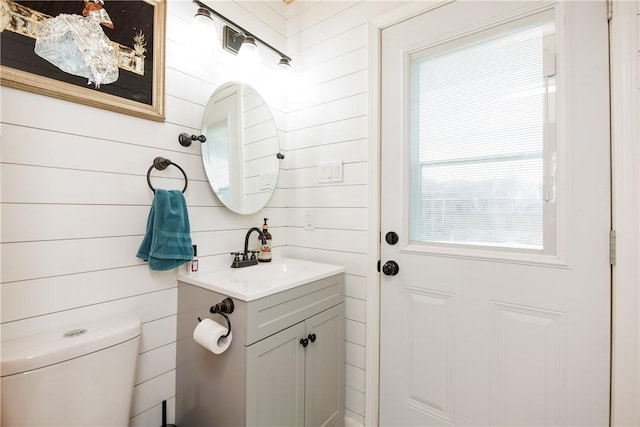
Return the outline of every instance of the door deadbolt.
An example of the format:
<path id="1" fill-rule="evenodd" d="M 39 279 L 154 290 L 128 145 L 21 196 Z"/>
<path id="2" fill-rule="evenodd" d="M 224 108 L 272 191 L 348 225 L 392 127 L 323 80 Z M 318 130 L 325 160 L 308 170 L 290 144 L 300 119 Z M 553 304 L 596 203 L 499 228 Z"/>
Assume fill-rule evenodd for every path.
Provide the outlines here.
<path id="1" fill-rule="evenodd" d="M 385 275 L 390 276 L 394 276 L 398 274 L 399 270 L 399 265 L 394 261 L 390 260 L 385 263 L 382 268 L 382 271 Z"/>
<path id="2" fill-rule="evenodd" d="M 396 232 L 390 231 L 391 232 L 387 232 L 385 236 L 385 241 L 390 245 L 396 245 L 399 239 L 398 235 Z"/>

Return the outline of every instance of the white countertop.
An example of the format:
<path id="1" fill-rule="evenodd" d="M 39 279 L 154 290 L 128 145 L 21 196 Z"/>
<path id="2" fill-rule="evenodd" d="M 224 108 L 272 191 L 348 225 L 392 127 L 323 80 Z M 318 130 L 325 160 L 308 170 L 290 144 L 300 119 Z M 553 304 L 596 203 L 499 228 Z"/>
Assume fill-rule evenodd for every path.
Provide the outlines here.
<path id="1" fill-rule="evenodd" d="M 245 301 L 250 301 L 283 291 L 317 280 L 332 276 L 344 272 L 346 267 L 289 258 L 278 258 L 269 263 L 261 263 L 253 266 L 238 268 L 229 267 L 208 271 L 204 271 L 193 274 L 182 274 L 177 277 L 179 281 L 201 287 Z"/>

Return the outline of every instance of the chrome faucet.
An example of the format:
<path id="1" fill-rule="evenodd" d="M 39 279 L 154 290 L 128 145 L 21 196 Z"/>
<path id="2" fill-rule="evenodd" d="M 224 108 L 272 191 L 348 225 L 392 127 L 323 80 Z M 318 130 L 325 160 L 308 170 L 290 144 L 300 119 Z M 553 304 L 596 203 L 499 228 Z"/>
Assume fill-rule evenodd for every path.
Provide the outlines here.
<path id="1" fill-rule="evenodd" d="M 245 238 L 244 249 L 242 254 L 235 252 L 231 253 L 234 257 L 231 267 L 236 268 L 244 267 L 259 264 L 256 256 L 256 251 L 252 251 L 251 257 L 249 254 L 249 238 L 253 231 L 258 232 L 263 245 L 266 245 L 266 241 L 264 233 L 257 227 L 251 227 L 247 232 Z M 240 255 L 242 255 L 242 259 L 240 259 Z"/>

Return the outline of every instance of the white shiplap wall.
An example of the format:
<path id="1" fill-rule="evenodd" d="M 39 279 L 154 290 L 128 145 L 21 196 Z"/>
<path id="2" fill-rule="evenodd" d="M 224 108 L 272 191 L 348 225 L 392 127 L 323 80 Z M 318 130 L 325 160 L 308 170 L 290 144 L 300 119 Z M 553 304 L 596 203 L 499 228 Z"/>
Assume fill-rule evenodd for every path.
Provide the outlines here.
<path id="1" fill-rule="evenodd" d="M 287 132 L 288 163 L 283 186 L 289 189 L 291 204 L 291 227 L 288 231 L 288 249 L 297 257 L 346 265 L 346 394 L 346 414 L 352 423 L 365 424 L 367 380 L 366 363 L 367 352 L 366 331 L 367 294 L 377 292 L 378 284 L 366 281 L 377 246 L 377 241 L 371 241 L 370 220 L 376 214 L 369 211 L 370 168 L 377 167 L 369 164 L 369 148 L 374 142 L 369 130 L 378 117 L 371 117 L 370 71 L 370 22 L 403 4 L 403 2 L 383 1 L 296 2 L 287 8 L 288 51 L 294 59 L 296 81 L 290 97 Z M 344 161 L 344 182 L 333 184 L 318 184 L 318 162 Z M 302 223 L 304 209 L 316 209 L 316 231 L 305 231 Z"/>
<path id="2" fill-rule="evenodd" d="M 135 255 L 144 233 L 152 195 L 146 183 L 146 173 L 155 156 L 163 156 L 182 166 L 190 178 L 186 195 L 194 241 L 198 245 L 201 269 L 230 263 L 228 252 L 242 247 L 245 230 L 260 223 L 263 216 L 270 217 L 276 254 L 285 245 L 278 230 L 288 224 L 287 195 L 280 187 L 267 208 L 255 215 L 245 216 L 233 215 L 220 205 L 206 182 L 198 145 L 183 149 L 176 139 L 181 132 L 198 133 L 202 112 L 210 94 L 222 82 L 233 79 L 233 55 L 220 51 L 205 61 L 197 61 L 186 46 L 189 25 L 195 9 L 191 1 L 170 0 L 167 5 L 166 82 L 166 121 L 162 124 L 5 87 L 1 88 L 0 170 L 1 186 L 1 316 L 3 341 L 124 311 L 136 312 L 143 325 L 131 426 L 160 426 L 162 400 L 169 400 L 169 422 L 173 420 L 175 385 L 176 291 L 176 272 L 152 272 Z M 212 4 L 216 9 L 283 50 L 286 44 L 285 6 L 281 3 L 226 1 Z M 152 172 L 152 182 L 156 188 L 182 188 L 183 182 L 179 170 L 171 167 L 164 171 Z M 284 135 L 285 117 L 281 101 L 273 97 L 271 104 L 279 131 Z"/>

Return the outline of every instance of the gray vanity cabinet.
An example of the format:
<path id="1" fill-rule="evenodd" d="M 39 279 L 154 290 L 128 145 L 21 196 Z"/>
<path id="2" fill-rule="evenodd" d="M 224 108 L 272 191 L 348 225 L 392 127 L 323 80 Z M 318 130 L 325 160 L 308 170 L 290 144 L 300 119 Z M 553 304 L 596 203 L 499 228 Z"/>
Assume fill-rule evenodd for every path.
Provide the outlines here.
<path id="1" fill-rule="evenodd" d="M 344 358 L 343 341 L 344 319 L 342 303 L 305 320 L 259 342 L 247 347 L 247 426 L 334 426 L 343 418 L 344 394 L 342 375 Z"/>
<path id="2" fill-rule="evenodd" d="M 334 426 L 343 424 L 344 410 L 344 294 L 343 274 L 339 274 L 248 302 L 233 298 L 236 310 L 230 315 L 233 337 L 232 344 L 226 352 L 217 355 L 205 350 L 192 339 L 195 318 L 208 316 L 208 308 L 228 296 L 180 281 L 178 288 L 178 331 L 176 385 L 176 425 L 192 425 L 212 427 L 256 426 L 301 427 Z"/>
<path id="3" fill-rule="evenodd" d="M 313 317 L 306 322 L 307 330 L 316 335 L 316 341 L 308 345 L 306 353 L 305 400 L 305 426 L 332 426 L 344 422 L 344 303 L 336 307 Z"/>

